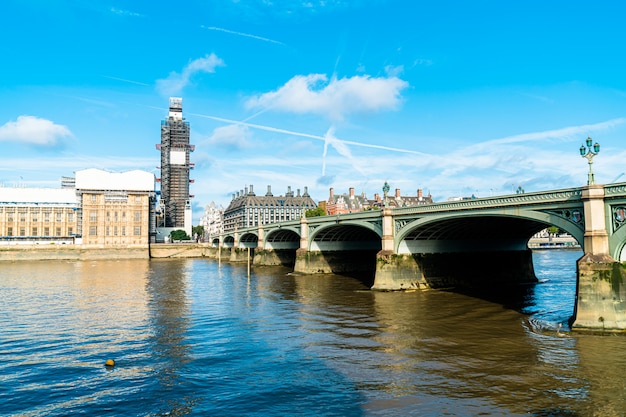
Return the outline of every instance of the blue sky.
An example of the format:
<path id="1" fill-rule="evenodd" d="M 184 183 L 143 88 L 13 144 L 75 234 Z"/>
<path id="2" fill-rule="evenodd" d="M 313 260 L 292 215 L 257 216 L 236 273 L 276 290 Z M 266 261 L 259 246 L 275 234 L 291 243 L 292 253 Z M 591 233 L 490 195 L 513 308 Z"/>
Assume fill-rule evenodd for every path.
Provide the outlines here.
<path id="1" fill-rule="evenodd" d="M 585 185 L 589 166 L 577 151 L 588 135 L 602 145 L 593 165 L 597 183 L 626 181 L 626 41 L 626 2 L 549 1 L 233 0 L 182 0 L 178 2 L 115 0 L 4 0 L 3 5 L 0 81 L 0 181 L 4 186 L 57 187 L 61 176 L 92 167 L 116 171 L 143 169 L 158 174 L 159 154 L 154 145 L 160 141 L 160 121 L 166 117 L 169 96 L 183 97 L 183 112 L 191 127 L 191 142 L 196 145 L 193 160 L 194 221 L 211 201 L 227 206 L 234 192 L 252 184 L 259 195 L 270 185 L 275 195 L 307 186 L 314 200 L 327 199 L 330 186 L 341 194 L 352 187 L 372 198 L 386 181 L 405 195 L 414 195 L 419 187 L 439 202 L 455 196 L 509 194 L 520 186 L 529 192 Z"/>

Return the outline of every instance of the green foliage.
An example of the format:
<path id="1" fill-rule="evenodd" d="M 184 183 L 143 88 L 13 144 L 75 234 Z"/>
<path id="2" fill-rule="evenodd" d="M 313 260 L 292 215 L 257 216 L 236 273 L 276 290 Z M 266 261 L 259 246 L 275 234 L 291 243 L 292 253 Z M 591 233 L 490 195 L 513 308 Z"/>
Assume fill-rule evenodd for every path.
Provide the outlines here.
<path id="1" fill-rule="evenodd" d="M 316 207 L 315 209 L 310 209 L 305 211 L 305 215 L 307 218 L 310 217 L 314 217 L 325 216 L 326 214 L 325 210 L 324 209 L 320 207 Z"/>
<path id="2" fill-rule="evenodd" d="M 184 230 L 180 229 L 179 230 L 175 230 L 170 233 L 170 238 L 171 236 L 172 241 L 179 240 L 190 240 L 190 238 Z"/>
<path id="3" fill-rule="evenodd" d="M 547 228 L 548 232 L 549 233 L 555 235 L 553 234 L 558 234 L 560 230 L 557 226 L 551 226 Z"/>
<path id="4" fill-rule="evenodd" d="M 197 226 L 193 226 L 192 229 L 192 234 L 200 237 L 203 236 L 204 232 L 204 227 L 199 225 Z"/>

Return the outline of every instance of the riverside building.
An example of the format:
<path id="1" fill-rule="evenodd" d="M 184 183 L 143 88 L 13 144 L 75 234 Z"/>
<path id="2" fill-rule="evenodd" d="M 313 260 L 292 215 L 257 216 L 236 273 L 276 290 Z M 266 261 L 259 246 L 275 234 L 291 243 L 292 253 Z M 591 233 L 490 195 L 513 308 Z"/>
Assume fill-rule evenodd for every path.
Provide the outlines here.
<path id="1" fill-rule="evenodd" d="M 231 202 L 224 212 L 224 231 L 231 231 L 237 228 L 250 227 L 260 224 L 266 224 L 292 220 L 301 218 L 304 214 L 306 210 L 314 209 L 317 207 L 315 202 L 308 193 L 308 187 L 304 187 L 304 193 L 300 195 L 300 188 L 295 194 L 289 186 L 286 195 L 273 196 L 270 185 L 267 186 L 267 193 L 263 196 L 258 196 L 254 193 L 252 184 L 250 187 L 233 194 Z"/>
<path id="2" fill-rule="evenodd" d="M 154 233 L 155 179 L 152 173 L 137 170 L 120 173 L 114 173 L 97 169 L 77 170 L 75 178 L 66 177 L 62 179 L 63 188 L 50 188 L 0 187 L 0 244 L 37 244 L 44 243 L 77 244 L 104 246 L 119 245 L 124 246 L 147 245 Z"/>

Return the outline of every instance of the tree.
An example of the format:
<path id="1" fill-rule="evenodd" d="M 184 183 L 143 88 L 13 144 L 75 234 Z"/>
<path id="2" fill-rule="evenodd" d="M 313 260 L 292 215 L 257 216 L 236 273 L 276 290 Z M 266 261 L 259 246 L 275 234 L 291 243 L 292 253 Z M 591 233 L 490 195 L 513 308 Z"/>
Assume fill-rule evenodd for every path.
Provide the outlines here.
<path id="1" fill-rule="evenodd" d="M 305 215 L 307 218 L 310 217 L 314 217 L 325 216 L 326 214 L 325 210 L 324 209 L 320 207 L 316 207 L 315 209 L 310 209 L 305 211 Z"/>
<path id="2" fill-rule="evenodd" d="M 170 238 L 171 236 L 172 241 L 181 240 L 190 240 L 190 238 L 184 230 L 180 229 L 179 230 L 175 230 L 170 233 Z"/>
<path id="3" fill-rule="evenodd" d="M 192 233 L 193 235 L 197 235 L 198 237 L 202 237 L 204 234 L 204 227 L 200 225 L 196 226 L 193 226 L 192 229 Z"/>

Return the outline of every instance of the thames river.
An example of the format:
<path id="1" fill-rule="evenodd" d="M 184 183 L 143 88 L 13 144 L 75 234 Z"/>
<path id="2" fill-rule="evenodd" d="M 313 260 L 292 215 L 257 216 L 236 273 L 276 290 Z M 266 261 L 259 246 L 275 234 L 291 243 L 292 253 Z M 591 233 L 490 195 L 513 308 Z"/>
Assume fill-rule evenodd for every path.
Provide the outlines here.
<path id="1" fill-rule="evenodd" d="M 0 263 L 0 415 L 11 416 L 459 416 L 623 416 L 626 409 L 626 336 L 570 333 L 566 323 L 573 311 L 576 279 L 575 262 L 582 252 L 570 250 L 546 250 L 533 253 L 538 284 L 508 294 L 506 288 L 490 294 L 462 294 L 451 291 L 371 292 L 358 278 L 333 275 L 297 276 L 282 268 L 254 268 L 248 279 L 246 265 L 221 264 L 207 259 L 94 261 L 74 262 L 52 261 Z M 108 358 L 117 362 L 112 368 L 104 366 Z"/>

